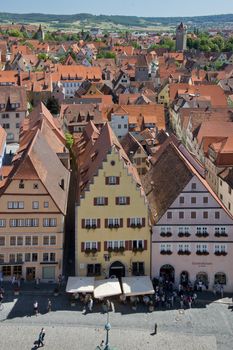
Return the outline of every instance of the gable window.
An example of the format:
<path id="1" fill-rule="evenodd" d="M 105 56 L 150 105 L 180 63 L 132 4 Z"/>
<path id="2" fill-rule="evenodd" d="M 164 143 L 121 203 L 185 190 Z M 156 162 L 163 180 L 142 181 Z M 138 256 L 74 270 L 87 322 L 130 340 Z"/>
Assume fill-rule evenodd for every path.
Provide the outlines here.
<path id="1" fill-rule="evenodd" d="M 4 236 L 0 236 L 0 246 L 4 246 L 5 244 L 5 237 Z"/>
<path id="2" fill-rule="evenodd" d="M 8 209 L 24 209 L 24 202 L 20 201 L 16 201 L 12 202 L 8 202 Z"/>
<path id="3" fill-rule="evenodd" d="M 103 206 L 108 205 L 108 198 L 106 197 L 95 197 L 94 200 L 94 205 L 97 206 Z"/>
<path id="4" fill-rule="evenodd" d="M 116 204 L 117 205 L 129 205 L 130 203 L 130 197 L 122 196 L 118 197 L 117 196 L 115 200 Z"/>
<path id="5" fill-rule="evenodd" d="M 172 212 L 167 212 L 167 219 L 172 219 Z"/>
<path id="6" fill-rule="evenodd" d="M 57 226 L 57 222 L 56 218 L 44 218 L 43 221 L 43 226 L 46 227 L 55 227 Z"/>
<path id="7" fill-rule="evenodd" d="M 192 204 L 196 204 L 196 197 L 191 197 L 191 202 Z"/>
<path id="8" fill-rule="evenodd" d="M 208 203 L 208 197 L 203 197 L 203 203 L 206 204 Z"/>
<path id="9" fill-rule="evenodd" d="M 32 208 L 35 209 L 39 209 L 39 202 L 37 201 L 33 201 L 32 204 Z"/>
<path id="10" fill-rule="evenodd" d="M 219 219 L 220 217 L 220 212 L 216 211 L 218 212 L 215 212 L 215 219 Z"/>
<path id="11" fill-rule="evenodd" d="M 191 189 L 194 190 L 196 190 L 196 183 L 192 183 L 191 185 Z"/>
<path id="12" fill-rule="evenodd" d="M 115 176 L 108 176 L 110 177 L 106 177 L 105 180 L 105 184 L 108 185 L 118 185 L 119 183 L 119 177 Z"/>
<path id="13" fill-rule="evenodd" d="M 6 220 L 4 219 L 0 219 L 0 227 L 5 227 L 6 225 Z"/>
<path id="14" fill-rule="evenodd" d="M 44 208 L 49 208 L 49 202 L 45 201 L 44 204 Z"/>
<path id="15" fill-rule="evenodd" d="M 179 219 L 184 219 L 184 212 L 179 212 Z"/>
<path id="16" fill-rule="evenodd" d="M 191 219 L 196 219 L 196 212 L 191 212 Z"/>
<path id="17" fill-rule="evenodd" d="M 206 211 L 203 212 L 203 217 L 204 219 L 208 219 L 208 212 Z"/>
<path id="18" fill-rule="evenodd" d="M 180 197 L 179 198 L 179 202 L 180 204 L 184 204 L 184 197 L 182 196 Z"/>

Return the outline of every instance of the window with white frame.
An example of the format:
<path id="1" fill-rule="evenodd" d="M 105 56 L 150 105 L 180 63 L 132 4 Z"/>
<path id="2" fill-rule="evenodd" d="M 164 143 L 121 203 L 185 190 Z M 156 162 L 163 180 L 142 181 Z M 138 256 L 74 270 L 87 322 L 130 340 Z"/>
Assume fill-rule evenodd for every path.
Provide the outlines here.
<path id="1" fill-rule="evenodd" d="M 4 219 L 0 219 L 0 227 L 5 227 L 6 225 L 6 220 Z"/>
<path id="2" fill-rule="evenodd" d="M 189 233 L 189 227 L 184 227 L 184 231 L 185 233 Z"/>
<path id="3" fill-rule="evenodd" d="M 160 244 L 160 251 L 172 251 L 172 244 L 168 243 L 164 243 Z"/>
<path id="4" fill-rule="evenodd" d="M 87 249 L 97 249 L 97 242 L 95 241 L 86 241 L 88 242 L 84 242 L 84 247 L 85 251 Z"/>
<path id="5" fill-rule="evenodd" d="M 85 226 L 88 227 L 97 227 L 97 219 L 91 219 L 87 218 L 89 219 L 85 219 Z"/>
<path id="6" fill-rule="evenodd" d="M 108 184 L 111 185 L 115 185 L 117 182 L 117 177 L 115 176 L 109 176 L 108 179 Z"/>
<path id="7" fill-rule="evenodd" d="M 224 254 L 227 250 L 227 248 L 225 244 L 215 244 L 214 247 L 214 253 L 219 252 L 223 252 Z"/>
<path id="8" fill-rule="evenodd" d="M 130 218 L 130 225 L 135 225 L 142 224 L 142 218 L 137 217 L 135 218 Z"/>
<path id="9" fill-rule="evenodd" d="M 199 234 L 200 232 L 200 234 L 204 233 L 208 233 L 207 227 L 197 227 L 197 233 Z"/>
<path id="10" fill-rule="evenodd" d="M 225 227 L 221 227 L 220 230 L 221 230 L 221 234 L 225 234 L 226 232 L 226 228 Z"/>
<path id="11" fill-rule="evenodd" d="M 215 234 L 220 234 L 220 227 L 215 227 Z"/>
<path id="12" fill-rule="evenodd" d="M 184 227 L 179 227 L 178 229 L 178 233 L 184 233 Z"/>
<path id="13" fill-rule="evenodd" d="M 46 227 L 55 227 L 57 226 L 57 222 L 56 218 L 44 218 L 43 221 L 43 226 Z"/>
<path id="14" fill-rule="evenodd" d="M 108 221 L 108 226 L 111 226 L 120 225 L 120 219 L 118 218 L 109 218 Z"/>
<path id="15" fill-rule="evenodd" d="M 133 250 L 134 249 L 142 248 L 143 250 L 144 246 L 144 240 L 133 240 L 132 243 Z"/>
<path id="16" fill-rule="evenodd" d="M 199 252 L 208 252 L 208 245 L 206 244 L 197 244 L 196 246 L 196 250 Z"/>
<path id="17" fill-rule="evenodd" d="M 39 202 L 37 201 L 33 201 L 32 204 L 32 208 L 35 209 L 39 209 Z"/>
<path id="18" fill-rule="evenodd" d="M 107 248 L 119 248 L 124 247 L 125 249 L 125 241 L 107 241 Z"/>
<path id="19" fill-rule="evenodd" d="M 127 204 L 127 197 L 125 196 L 122 196 L 118 197 L 118 203 L 119 205 L 123 205 Z"/>
<path id="20" fill-rule="evenodd" d="M 8 204 L 8 209 L 24 209 L 24 202 L 22 201 L 9 201 Z"/>
<path id="21" fill-rule="evenodd" d="M 190 251 L 190 244 L 184 243 L 180 243 L 182 244 L 178 244 L 178 251 Z"/>
<path id="22" fill-rule="evenodd" d="M 106 201 L 106 198 L 104 197 L 96 197 L 96 205 L 105 205 Z"/>

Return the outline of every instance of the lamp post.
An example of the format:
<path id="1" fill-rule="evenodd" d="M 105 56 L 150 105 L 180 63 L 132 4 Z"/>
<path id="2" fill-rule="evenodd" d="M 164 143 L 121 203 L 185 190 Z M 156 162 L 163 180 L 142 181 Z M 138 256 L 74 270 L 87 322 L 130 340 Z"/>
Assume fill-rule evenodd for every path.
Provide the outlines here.
<path id="1" fill-rule="evenodd" d="M 101 345 L 102 346 L 97 346 L 96 350 L 118 350 L 115 348 L 110 347 L 109 342 L 109 332 L 111 329 L 111 324 L 109 322 L 109 311 L 107 314 L 107 323 L 105 324 L 106 336 L 105 344 Z"/>

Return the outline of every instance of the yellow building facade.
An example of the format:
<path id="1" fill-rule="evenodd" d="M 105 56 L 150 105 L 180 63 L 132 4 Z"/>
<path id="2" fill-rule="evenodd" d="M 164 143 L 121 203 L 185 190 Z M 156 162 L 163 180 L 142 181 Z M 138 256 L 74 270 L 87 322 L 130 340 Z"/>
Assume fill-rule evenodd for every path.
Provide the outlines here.
<path id="1" fill-rule="evenodd" d="M 81 194 L 79 204 L 76 208 L 76 275 L 83 276 L 99 276 L 99 278 L 114 276 L 150 275 L 150 230 L 147 205 L 144 193 L 141 186 L 140 180 L 135 169 L 132 165 L 118 142 L 115 139 L 100 165 L 94 172 L 95 174 L 85 189 Z M 109 129 L 109 125 L 104 127 Z"/>

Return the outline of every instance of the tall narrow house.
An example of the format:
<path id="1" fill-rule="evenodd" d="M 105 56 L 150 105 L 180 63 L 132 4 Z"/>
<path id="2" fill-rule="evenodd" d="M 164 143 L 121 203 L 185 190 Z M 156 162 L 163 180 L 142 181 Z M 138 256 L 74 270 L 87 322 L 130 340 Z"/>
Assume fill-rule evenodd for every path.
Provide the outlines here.
<path id="1" fill-rule="evenodd" d="M 99 132 L 91 121 L 77 142 L 75 147 L 78 161 L 79 177 L 79 192 L 76 213 L 76 239 L 75 248 L 76 274 L 80 276 L 98 276 L 103 278 L 114 276 L 119 277 L 137 275 L 150 275 L 150 231 L 146 198 L 136 169 L 131 163 L 108 123 Z"/>

